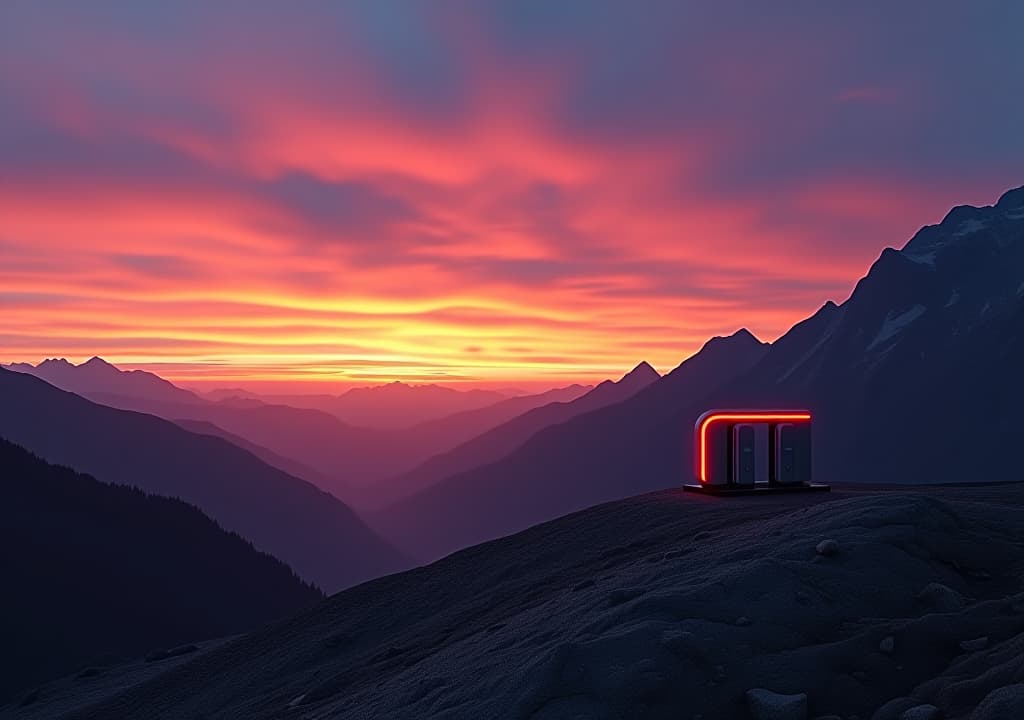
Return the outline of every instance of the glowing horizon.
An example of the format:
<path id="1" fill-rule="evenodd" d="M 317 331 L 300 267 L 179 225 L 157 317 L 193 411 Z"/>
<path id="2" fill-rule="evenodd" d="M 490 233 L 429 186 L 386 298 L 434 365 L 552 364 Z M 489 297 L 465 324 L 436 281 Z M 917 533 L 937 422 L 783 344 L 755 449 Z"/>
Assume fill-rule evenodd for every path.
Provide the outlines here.
<path id="1" fill-rule="evenodd" d="M 96 354 L 125 369 L 148 369 L 187 387 L 286 387 L 404 382 L 543 387 L 617 378 L 644 359 L 665 374 L 713 336 L 745 328 L 769 342 L 830 299 L 841 302 L 885 246 L 900 246 L 923 224 L 936 222 L 956 203 L 986 204 L 1019 182 L 1024 101 L 1001 90 L 1021 55 L 1007 17 L 930 4 L 929 31 L 907 56 L 902 32 L 921 21 L 914 8 L 889 9 L 882 24 L 871 8 L 808 8 L 799 13 L 653 2 L 642 15 L 622 4 L 443 3 L 397 9 L 384 3 L 314 4 L 281 15 L 265 7 L 182 3 L 164 7 L 98 4 L 57 13 L 14 1 L 0 9 L 0 360 L 32 363 L 54 356 L 81 362 Z M 986 53 L 973 52 L 962 31 L 965 21 L 982 27 Z"/>

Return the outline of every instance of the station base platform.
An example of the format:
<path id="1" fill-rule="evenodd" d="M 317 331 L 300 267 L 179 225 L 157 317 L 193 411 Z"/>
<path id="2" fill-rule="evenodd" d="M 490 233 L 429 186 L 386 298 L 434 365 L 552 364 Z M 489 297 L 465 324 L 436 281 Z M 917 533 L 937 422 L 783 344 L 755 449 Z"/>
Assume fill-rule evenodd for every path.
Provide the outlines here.
<path id="1" fill-rule="evenodd" d="M 832 489 L 830 485 L 819 483 L 799 484 L 789 485 L 760 483 L 753 486 L 721 485 L 702 485 L 693 483 L 682 486 L 684 491 L 717 496 L 760 495 L 807 492 L 828 492 Z"/>

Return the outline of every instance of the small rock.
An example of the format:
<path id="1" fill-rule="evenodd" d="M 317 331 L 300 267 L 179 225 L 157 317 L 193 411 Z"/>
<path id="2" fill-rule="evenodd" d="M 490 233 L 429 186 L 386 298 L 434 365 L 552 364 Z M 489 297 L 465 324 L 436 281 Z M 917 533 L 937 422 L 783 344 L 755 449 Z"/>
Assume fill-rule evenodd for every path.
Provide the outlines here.
<path id="1" fill-rule="evenodd" d="M 917 701 L 912 698 L 906 697 L 900 697 L 887 702 L 873 714 L 871 720 L 900 720 L 902 713 L 916 705 Z"/>
<path id="2" fill-rule="evenodd" d="M 765 689 L 748 689 L 746 696 L 751 715 L 756 720 L 807 720 L 807 695 L 803 693 L 797 694 L 781 694 Z"/>
<path id="3" fill-rule="evenodd" d="M 663 558 L 664 560 L 668 560 L 676 558 L 684 554 L 684 551 L 676 549 L 677 550 L 670 550 L 664 553 Z"/>
<path id="4" fill-rule="evenodd" d="M 941 583 L 930 583 L 922 589 L 918 595 L 918 599 L 932 607 L 939 612 L 951 612 L 963 609 L 964 605 L 964 599 L 958 592 Z"/>
<path id="5" fill-rule="evenodd" d="M 571 586 L 571 590 L 574 592 L 591 587 L 595 584 L 593 579 L 586 579 L 575 584 Z"/>
<path id="6" fill-rule="evenodd" d="M 900 720 L 936 720 L 940 717 L 938 709 L 936 706 L 929 704 L 920 704 L 904 711 L 900 717 Z"/>
<path id="7" fill-rule="evenodd" d="M 288 707 L 296 707 L 301 705 L 306 696 L 305 692 L 290 700 L 287 704 Z"/>
<path id="8" fill-rule="evenodd" d="M 748 626 L 752 624 L 751 619 L 745 616 L 739 616 L 735 621 L 735 625 L 740 626 Z"/>
<path id="9" fill-rule="evenodd" d="M 891 654 L 894 650 L 895 641 L 893 636 L 890 635 L 885 637 L 880 641 L 879 646 L 880 651 L 887 654 Z"/>
<path id="10" fill-rule="evenodd" d="M 988 636 L 983 636 L 978 638 L 963 641 L 959 643 L 961 649 L 966 652 L 976 652 L 985 649 L 988 645 Z"/>
<path id="11" fill-rule="evenodd" d="M 1024 718 L 1024 684 L 1018 683 L 999 688 L 992 691 L 985 697 L 970 716 L 970 720 L 1002 720 L 1006 718 Z"/>
<path id="12" fill-rule="evenodd" d="M 831 539 L 826 539 L 819 542 L 816 547 L 816 552 L 820 555 L 828 557 L 838 554 L 840 547 L 838 541 Z"/>

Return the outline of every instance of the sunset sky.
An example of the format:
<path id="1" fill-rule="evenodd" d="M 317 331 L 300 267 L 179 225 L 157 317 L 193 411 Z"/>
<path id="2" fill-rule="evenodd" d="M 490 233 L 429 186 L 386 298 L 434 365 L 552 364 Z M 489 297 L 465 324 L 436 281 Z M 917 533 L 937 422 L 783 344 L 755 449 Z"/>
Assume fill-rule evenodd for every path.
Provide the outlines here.
<path id="1" fill-rule="evenodd" d="M 152 369 L 187 385 L 269 387 L 288 382 L 456 381 L 483 385 L 551 385 L 619 376 L 642 359 L 667 372 L 710 337 L 744 327 L 770 341 L 828 299 L 843 300 L 885 246 L 901 246 L 921 224 L 937 222 L 955 203 L 991 204 L 1004 189 L 1024 183 L 1024 2 L 843 3 L 478 1 L 45 3 L 5 0 L 0 15 L 0 361 L 100 355 L 118 365 Z"/>

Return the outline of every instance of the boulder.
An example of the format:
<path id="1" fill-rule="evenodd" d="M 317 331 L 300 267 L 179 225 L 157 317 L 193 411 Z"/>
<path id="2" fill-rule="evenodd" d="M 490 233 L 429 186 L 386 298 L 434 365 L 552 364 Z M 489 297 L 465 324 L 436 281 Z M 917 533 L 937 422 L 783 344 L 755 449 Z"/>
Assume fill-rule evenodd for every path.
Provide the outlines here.
<path id="1" fill-rule="evenodd" d="M 797 694 L 781 694 L 765 689 L 748 689 L 746 696 L 751 715 L 754 720 L 807 720 L 807 695 L 803 693 Z"/>
<path id="2" fill-rule="evenodd" d="M 918 595 L 918 599 L 939 612 L 951 612 L 963 609 L 965 603 L 963 597 L 956 591 L 943 584 L 935 582 L 925 586 Z"/>
<path id="3" fill-rule="evenodd" d="M 927 704 L 920 704 L 905 710 L 900 717 L 900 720 L 937 720 L 940 716 L 937 706 Z"/>
<path id="4" fill-rule="evenodd" d="M 838 554 L 840 547 L 838 542 L 833 539 L 826 539 L 819 542 L 816 547 L 816 552 L 820 555 L 828 557 Z"/>
<path id="5" fill-rule="evenodd" d="M 1002 720 L 1008 718 L 1024 718 L 1024 683 L 1018 683 L 999 688 L 990 692 L 970 715 L 970 720 Z"/>

